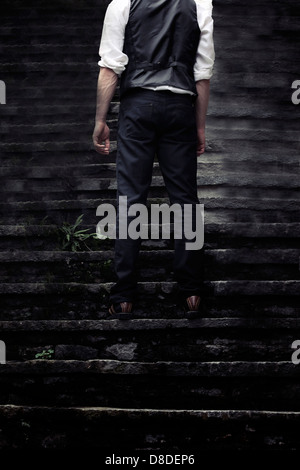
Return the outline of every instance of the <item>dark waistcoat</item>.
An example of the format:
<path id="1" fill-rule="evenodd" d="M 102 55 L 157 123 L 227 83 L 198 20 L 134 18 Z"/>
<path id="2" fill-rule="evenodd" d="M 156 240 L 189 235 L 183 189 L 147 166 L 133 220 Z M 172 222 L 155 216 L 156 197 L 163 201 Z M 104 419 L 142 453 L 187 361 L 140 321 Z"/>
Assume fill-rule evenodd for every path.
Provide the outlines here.
<path id="1" fill-rule="evenodd" d="M 200 31 L 197 19 L 197 12 L 195 0 L 131 0 L 129 19 L 125 29 L 124 52 L 129 56 L 129 62 L 121 77 L 120 88 L 121 96 L 130 89 L 138 87 L 151 87 L 166 85 L 190 91 L 197 95 L 193 70 L 196 59 L 197 50 L 200 38 Z"/>

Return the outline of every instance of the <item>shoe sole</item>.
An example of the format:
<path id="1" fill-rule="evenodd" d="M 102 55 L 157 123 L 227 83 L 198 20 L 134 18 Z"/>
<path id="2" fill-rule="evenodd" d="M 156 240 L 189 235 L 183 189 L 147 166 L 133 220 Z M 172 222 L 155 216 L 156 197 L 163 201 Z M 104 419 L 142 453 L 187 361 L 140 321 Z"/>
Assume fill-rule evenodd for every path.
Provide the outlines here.
<path id="1" fill-rule="evenodd" d="M 200 312 L 198 311 L 186 311 L 185 314 L 186 318 L 189 319 L 193 319 L 200 318 Z"/>
<path id="2" fill-rule="evenodd" d="M 123 312 L 125 313 L 120 312 L 114 313 L 109 310 L 109 318 L 111 319 L 128 320 L 132 319 L 133 317 L 132 313 L 130 312 Z"/>
<path id="3" fill-rule="evenodd" d="M 118 313 L 114 315 L 115 318 L 121 320 L 129 320 L 133 318 L 132 314 L 130 313 Z"/>

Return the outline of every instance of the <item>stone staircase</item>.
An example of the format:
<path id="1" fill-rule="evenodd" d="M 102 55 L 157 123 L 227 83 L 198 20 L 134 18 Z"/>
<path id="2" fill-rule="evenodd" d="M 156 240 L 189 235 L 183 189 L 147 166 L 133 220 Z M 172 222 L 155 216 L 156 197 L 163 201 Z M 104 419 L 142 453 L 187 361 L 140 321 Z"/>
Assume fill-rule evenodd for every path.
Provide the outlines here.
<path id="1" fill-rule="evenodd" d="M 207 126 L 207 151 L 198 161 L 199 198 L 205 207 L 205 244 L 203 252 L 203 277 L 205 284 L 204 317 L 189 322 L 174 303 L 175 286 L 172 274 L 172 240 L 143 241 L 140 262 L 140 297 L 133 321 L 107 320 L 107 297 L 114 275 L 112 266 L 113 246 L 111 240 L 88 240 L 84 250 L 76 252 L 62 250 L 61 227 L 83 215 L 83 227 L 94 233 L 97 222 L 96 209 L 101 202 L 115 203 L 115 140 L 118 109 L 118 92 L 109 114 L 113 143 L 110 157 L 100 157 L 92 148 L 91 137 L 95 112 L 98 48 L 106 0 L 39 2 L 39 7 L 31 0 L 24 6 L 16 0 L 3 1 L 0 78 L 7 84 L 7 104 L 1 106 L 1 137 L 0 294 L 1 298 L 0 339 L 6 343 L 7 363 L 0 366 L 0 449 L 93 449 L 118 452 L 198 452 L 208 450 L 290 450 L 299 448 L 300 394 L 299 367 L 291 362 L 293 340 L 300 339 L 300 274 L 299 151 L 298 108 L 290 102 L 290 87 L 299 69 L 297 49 L 299 5 L 292 0 L 282 3 L 265 0 L 251 6 L 237 0 L 214 1 L 216 61 Z M 159 168 L 155 162 L 149 202 L 167 201 Z"/>

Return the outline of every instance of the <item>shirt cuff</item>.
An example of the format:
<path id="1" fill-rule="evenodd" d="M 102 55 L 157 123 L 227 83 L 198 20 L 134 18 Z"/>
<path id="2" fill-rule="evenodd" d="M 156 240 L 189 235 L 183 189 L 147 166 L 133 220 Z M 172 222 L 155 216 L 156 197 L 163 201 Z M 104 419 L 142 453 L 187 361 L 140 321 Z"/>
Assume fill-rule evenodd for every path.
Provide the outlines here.
<path id="1" fill-rule="evenodd" d="M 119 77 L 125 69 L 125 66 L 121 66 L 121 65 L 106 61 L 102 59 L 98 61 L 98 65 L 101 67 L 112 69 Z"/>
<path id="2" fill-rule="evenodd" d="M 204 79 L 208 80 L 212 77 L 213 73 L 213 68 L 208 68 L 210 69 L 203 69 L 199 71 L 197 71 L 194 75 L 194 77 L 196 82 L 200 80 L 204 80 Z"/>

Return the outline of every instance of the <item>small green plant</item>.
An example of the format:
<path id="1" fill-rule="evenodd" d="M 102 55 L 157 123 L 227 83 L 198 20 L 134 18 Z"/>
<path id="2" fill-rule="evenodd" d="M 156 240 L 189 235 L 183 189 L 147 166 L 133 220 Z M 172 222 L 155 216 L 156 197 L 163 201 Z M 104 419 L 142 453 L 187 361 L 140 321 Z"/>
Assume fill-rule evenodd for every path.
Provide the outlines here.
<path id="1" fill-rule="evenodd" d="M 109 259 L 103 262 L 101 267 L 101 271 L 103 275 L 106 275 L 111 272 L 112 261 L 113 260 Z"/>
<path id="2" fill-rule="evenodd" d="M 21 420 L 21 426 L 25 428 L 30 428 L 31 426 L 29 423 L 23 420 Z"/>
<path id="3" fill-rule="evenodd" d="M 54 354 L 54 349 L 47 349 L 49 350 L 44 350 L 40 353 L 37 353 L 35 356 L 36 359 L 51 359 L 53 354 Z"/>
<path id="4" fill-rule="evenodd" d="M 90 249 L 85 242 L 92 237 L 93 239 L 98 238 L 96 233 L 87 233 L 89 229 L 78 229 L 81 223 L 82 223 L 83 215 L 82 213 L 76 220 L 72 226 L 69 222 L 64 222 L 62 226 L 59 230 L 61 237 L 61 242 L 62 250 L 72 251 L 73 252 L 82 251 L 87 248 L 89 251 Z"/>
<path id="5" fill-rule="evenodd" d="M 112 264 L 112 260 L 110 259 L 107 260 L 103 262 L 103 267 L 106 268 L 110 268 L 111 264 Z"/>

